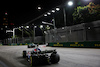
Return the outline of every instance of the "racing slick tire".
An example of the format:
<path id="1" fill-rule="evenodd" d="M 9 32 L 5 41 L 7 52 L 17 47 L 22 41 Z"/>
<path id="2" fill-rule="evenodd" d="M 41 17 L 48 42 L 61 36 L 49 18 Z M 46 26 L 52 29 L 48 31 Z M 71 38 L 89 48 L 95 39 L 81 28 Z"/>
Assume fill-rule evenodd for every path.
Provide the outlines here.
<path id="1" fill-rule="evenodd" d="M 31 56 L 30 60 L 31 64 L 31 66 L 35 66 L 39 64 L 38 57 L 36 56 Z"/>
<path id="2" fill-rule="evenodd" d="M 54 64 L 59 62 L 60 61 L 60 57 L 59 54 L 55 53 L 52 53 L 50 57 L 51 60 L 52 61 L 50 62 Z"/>
<path id="3" fill-rule="evenodd" d="M 23 58 L 26 58 L 26 51 L 24 49 L 23 54 Z"/>

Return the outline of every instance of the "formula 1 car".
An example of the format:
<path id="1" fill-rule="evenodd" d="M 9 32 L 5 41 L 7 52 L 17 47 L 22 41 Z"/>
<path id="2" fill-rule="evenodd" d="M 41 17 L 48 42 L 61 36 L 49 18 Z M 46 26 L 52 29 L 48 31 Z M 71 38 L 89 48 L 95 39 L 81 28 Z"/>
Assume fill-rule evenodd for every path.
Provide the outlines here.
<path id="1" fill-rule="evenodd" d="M 57 55 L 57 51 L 55 49 L 53 50 L 46 50 L 42 51 L 38 49 L 34 49 L 33 51 L 28 51 L 28 53 L 25 49 L 23 52 L 23 58 L 28 58 L 26 59 L 30 62 L 31 66 L 39 65 L 44 64 L 49 64 L 53 63 L 54 64 L 59 62 L 60 61 L 60 57 L 58 53 Z"/>
<path id="2" fill-rule="evenodd" d="M 28 44 L 28 46 L 26 47 L 31 48 L 35 47 L 36 44 L 32 43 L 33 44 Z"/>

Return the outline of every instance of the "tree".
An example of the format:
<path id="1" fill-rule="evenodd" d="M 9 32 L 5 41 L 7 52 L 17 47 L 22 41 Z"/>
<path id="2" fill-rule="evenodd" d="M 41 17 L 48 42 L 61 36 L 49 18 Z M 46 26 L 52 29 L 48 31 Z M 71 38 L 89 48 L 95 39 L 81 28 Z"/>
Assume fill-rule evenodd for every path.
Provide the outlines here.
<path id="1" fill-rule="evenodd" d="M 100 18 L 100 5 L 95 5 L 94 3 L 90 2 L 89 4 L 83 7 L 79 6 L 76 8 L 75 9 L 74 13 L 73 14 L 73 18 L 74 24 L 81 23 L 85 22 L 83 23 L 85 23 L 97 20 L 100 20 L 99 16 Z"/>

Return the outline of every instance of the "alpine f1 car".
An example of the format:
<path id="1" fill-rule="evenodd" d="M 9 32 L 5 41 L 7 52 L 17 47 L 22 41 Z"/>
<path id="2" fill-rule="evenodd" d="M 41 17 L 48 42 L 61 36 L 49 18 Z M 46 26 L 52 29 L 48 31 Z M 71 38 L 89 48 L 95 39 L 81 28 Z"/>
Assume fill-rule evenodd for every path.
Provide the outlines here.
<path id="1" fill-rule="evenodd" d="M 60 61 L 60 57 L 58 53 L 57 55 L 57 51 L 55 49 L 53 50 L 46 50 L 42 51 L 38 48 L 35 49 L 31 51 L 28 51 L 28 53 L 25 49 L 23 52 L 23 58 L 27 58 L 27 59 L 30 63 L 31 66 L 39 65 L 44 64 L 54 64 L 59 62 Z"/>
<path id="2" fill-rule="evenodd" d="M 31 48 L 35 47 L 36 44 L 32 43 L 33 44 L 28 44 L 28 46 L 26 47 Z"/>

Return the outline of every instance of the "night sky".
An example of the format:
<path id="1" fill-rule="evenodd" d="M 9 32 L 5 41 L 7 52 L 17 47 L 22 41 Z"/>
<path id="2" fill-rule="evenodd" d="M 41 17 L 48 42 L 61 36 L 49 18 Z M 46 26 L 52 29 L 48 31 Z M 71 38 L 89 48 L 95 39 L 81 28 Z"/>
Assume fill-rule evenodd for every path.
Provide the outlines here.
<path id="1" fill-rule="evenodd" d="M 62 4 L 62 1 L 65 2 L 63 1 L 68 1 L 66 0 L 27 0 L 21 1 L 19 0 L 9 1 L 4 0 L 0 2 L 0 21 L 1 23 L 5 12 L 9 13 L 8 14 L 8 18 L 9 22 L 11 22 L 16 23 L 14 24 L 18 26 L 25 23 L 26 23 L 31 20 L 35 18 L 48 11 L 49 10 L 50 10 L 55 7 Z M 37 9 L 38 5 L 39 6 L 43 9 L 39 10 Z M 78 0 L 73 0 L 74 2 Z M 98 1 L 100 0 L 96 0 L 94 1 Z"/>
<path id="2" fill-rule="evenodd" d="M 0 2 L 0 17 L 4 16 L 4 13 L 7 12 L 8 14 L 8 20 L 14 21 L 12 22 L 15 23 L 17 25 L 23 24 L 26 23 L 31 20 L 37 17 L 45 12 L 58 5 L 61 4 L 62 1 L 60 0 L 27 0 L 21 1 L 22 0 L 17 1 L 19 0 L 14 1 L 16 0 L 12 1 L 6 1 L 4 0 Z M 37 8 L 39 5 L 42 9 L 43 10 L 38 10 Z"/>
<path id="3" fill-rule="evenodd" d="M 8 23 L 14 23 L 15 28 L 16 27 L 21 26 L 21 25 L 26 23 L 45 13 L 46 12 L 47 12 L 53 8 L 62 4 L 63 3 L 64 3 L 69 0 L 23 0 L 25 1 L 19 0 L 12 0 L 14 1 L 6 0 L 8 1 L 4 0 L 0 2 L 0 29 L 2 26 L 3 20 L 5 16 L 5 12 L 7 12 Z M 86 0 L 73 0 L 74 2 L 73 11 L 75 7 L 78 6 L 78 2 L 81 1 L 80 5 L 81 4 L 82 5 L 83 4 L 87 5 L 89 2 Z M 0 37 L 1 35 L 0 39 L 4 39 L 6 36 L 5 37 L 6 33 L 3 31 L 5 30 L 0 30 Z M 62 14 L 62 12 L 58 14 L 57 15 L 56 20 L 58 20 L 58 22 L 62 22 L 63 21 L 59 19 L 59 17 L 61 18 L 63 19 L 63 14 L 62 17 L 59 16 L 62 16 L 59 14 Z M 96 3 L 100 3 L 100 1 L 98 0 L 89 0 L 91 1 L 95 1 Z M 37 9 L 38 5 L 39 6 L 43 9 L 39 10 Z M 63 22 L 62 25 L 63 26 L 64 26 Z"/>
<path id="4" fill-rule="evenodd" d="M 0 2 L 0 28 L 5 27 L 5 25 L 1 25 L 4 23 L 4 18 L 7 17 L 7 23 L 14 23 L 14 27 L 16 27 L 21 26 L 21 25 L 26 23 L 39 16 L 51 9 L 61 4 L 62 2 L 62 0 L 23 0 L 25 1 L 19 0 L 14 0 L 12 1 L 8 0 L 4 0 Z M 1 28 L 0 30 L 0 40 L 3 39 L 7 38 L 7 36 L 4 28 L 3 31 Z M 43 9 L 39 10 L 37 9 L 38 5 L 39 6 Z M 5 16 L 5 12 L 7 12 L 7 16 Z"/>

